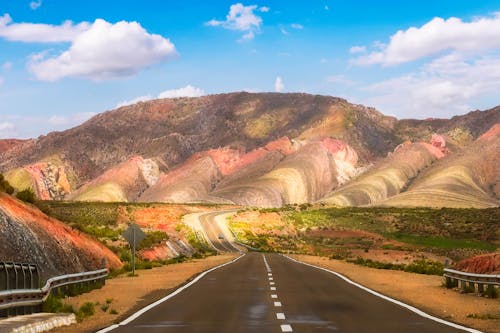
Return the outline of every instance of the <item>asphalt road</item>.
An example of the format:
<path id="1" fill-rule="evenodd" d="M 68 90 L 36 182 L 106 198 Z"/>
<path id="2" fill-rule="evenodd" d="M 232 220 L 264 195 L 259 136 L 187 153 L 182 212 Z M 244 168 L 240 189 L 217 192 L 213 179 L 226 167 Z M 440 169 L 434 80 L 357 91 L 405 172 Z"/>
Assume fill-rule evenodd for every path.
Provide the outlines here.
<path id="1" fill-rule="evenodd" d="M 237 261 L 209 273 L 193 285 L 124 326 L 117 327 L 112 333 L 125 333 L 138 332 L 145 333 L 176 332 L 203 333 L 268 332 L 399 332 L 419 333 L 442 332 L 463 332 L 422 317 L 402 307 L 375 296 L 346 282 L 330 273 L 294 262 L 287 258 L 276 254 L 248 253 Z"/>
<path id="2" fill-rule="evenodd" d="M 217 251 L 222 252 L 239 252 L 240 250 L 231 244 L 223 235 L 223 233 L 215 221 L 215 218 L 219 215 L 221 215 L 221 212 L 213 212 L 200 215 L 199 219 L 200 223 L 209 239 L 209 241 Z"/>

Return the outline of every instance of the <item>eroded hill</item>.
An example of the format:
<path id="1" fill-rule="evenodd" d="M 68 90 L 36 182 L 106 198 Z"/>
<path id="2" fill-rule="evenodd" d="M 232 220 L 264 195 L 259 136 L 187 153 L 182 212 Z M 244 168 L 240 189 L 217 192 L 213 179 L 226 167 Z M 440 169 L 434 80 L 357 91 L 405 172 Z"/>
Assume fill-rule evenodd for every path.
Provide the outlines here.
<path id="1" fill-rule="evenodd" d="M 450 119 L 400 120 L 385 116 L 374 109 L 352 104 L 335 97 L 301 94 L 259 93 L 231 93 L 192 98 L 164 99 L 138 103 L 100 114 L 79 126 L 63 132 L 54 132 L 36 139 L 4 144 L 0 154 L 0 170 L 17 190 L 32 187 L 41 199 L 97 201 L 211 202 L 269 207 L 316 201 L 337 205 L 375 205 L 380 203 L 393 205 L 428 205 L 437 192 L 430 190 L 432 181 L 419 180 L 425 175 L 448 174 L 447 166 L 463 166 L 478 178 L 477 163 L 458 161 L 460 155 L 477 156 L 489 175 L 462 187 L 450 185 L 448 189 L 461 195 L 468 192 L 459 205 L 483 207 L 499 204 L 495 190 L 498 186 L 498 167 L 495 158 L 481 158 L 496 153 L 494 146 L 488 150 L 478 149 L 478 138 L 500 120 L 500 107 L 485 111 L 477 111 Z M 482 191 L 469 192 L 472 183 L 477 184 Z M 444 200 L 437 205 L 456 206 L 454 202 Z M 443 182 L 456 182 L 445 176 Z"/>

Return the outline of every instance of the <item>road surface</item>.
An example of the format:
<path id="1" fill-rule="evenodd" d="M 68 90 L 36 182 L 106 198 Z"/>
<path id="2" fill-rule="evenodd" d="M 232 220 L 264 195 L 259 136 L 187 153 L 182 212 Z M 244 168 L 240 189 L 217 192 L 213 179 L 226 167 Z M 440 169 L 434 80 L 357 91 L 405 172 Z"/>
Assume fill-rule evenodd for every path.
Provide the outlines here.
<path id="1" fill-rule="evenodd" d="M 232 243 L 228 241 L 228 231 L 222 229 L 220 225 L 216 221 L 217 216 L 224 216 L 228 212 L 211 212 L 199 215 L 199 221 L 201 226 L 204 230 L 205 234 L 208 238 L 209 243 L 219 252 L 238 252 L 241 250 Z"/>
<path id="2" fill-rule="evenodd" d="M 259 333 L 276 332 L 398 332 L 418 333 L 445 332 L 464 332 L 459 330 L 420 316 L 400 306 L 375 296 L 350 284 L 330 273 L 295 262 L 281 255 L 250 252 L 233 263 L 208 273 L 198 281 L 170 299 L 151 309 L 126 325 L 117 327 L 112 333 L 130 333 L 134 332 L 149 333 L 171 332 L 190 333 L 220 333 L 251 332 Z"/>

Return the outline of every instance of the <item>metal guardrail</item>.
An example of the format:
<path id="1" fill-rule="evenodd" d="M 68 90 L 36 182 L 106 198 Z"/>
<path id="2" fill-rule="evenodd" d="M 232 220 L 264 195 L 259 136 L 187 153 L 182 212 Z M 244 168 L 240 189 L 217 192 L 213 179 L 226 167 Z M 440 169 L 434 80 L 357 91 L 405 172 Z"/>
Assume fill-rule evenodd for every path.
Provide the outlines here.
<path id="1" fill-rule="evenodd" d="M 480 274 L 464 272 L 459 271 L 451 269 L 445 268 L 444 271 L 444 276 L 446 280 L 446 286 L 449 288 L 457 287 L 463 290 L 476 291 L 476 284 L 477 286 L 477 291 L 481 293 L 485 293 L 485 286 L 486 286 L 488 294 L 493 292 L 495 286 L 500 286 L 500 275 L 488 274 Z"/>
<path id="2" fill-rule="evenodd" d="M 50 278 L 42 289 L 19 289 L 0 291 L 0 310 L 28 306 L 37 306 L 42 304 L 47 298 L 53 290 L 69 285 L 74 284 L 100 281 L 104 282 L 104 278 L 108 275 L 108 269 L 99 269 L 101 270 L 71 274 Z"/>

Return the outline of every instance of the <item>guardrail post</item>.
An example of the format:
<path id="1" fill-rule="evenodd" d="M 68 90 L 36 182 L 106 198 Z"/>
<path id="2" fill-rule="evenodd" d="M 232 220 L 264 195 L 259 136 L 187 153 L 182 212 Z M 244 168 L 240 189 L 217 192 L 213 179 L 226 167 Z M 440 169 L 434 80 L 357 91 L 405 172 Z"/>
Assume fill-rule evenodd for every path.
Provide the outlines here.
<path id="1" fill-rule="evenodd" d="M 488 284 L 487 291 L 488 296 L 491 297 L 493 296 L 494 292 L 494 285 L 490 284 Z"/>
<path id="2" fill-rule="evenodd" d="M 8 275 L 7 271 L 6 264 L 2 262 L 0 262 L 0 290 L 8 290 Z"/>

